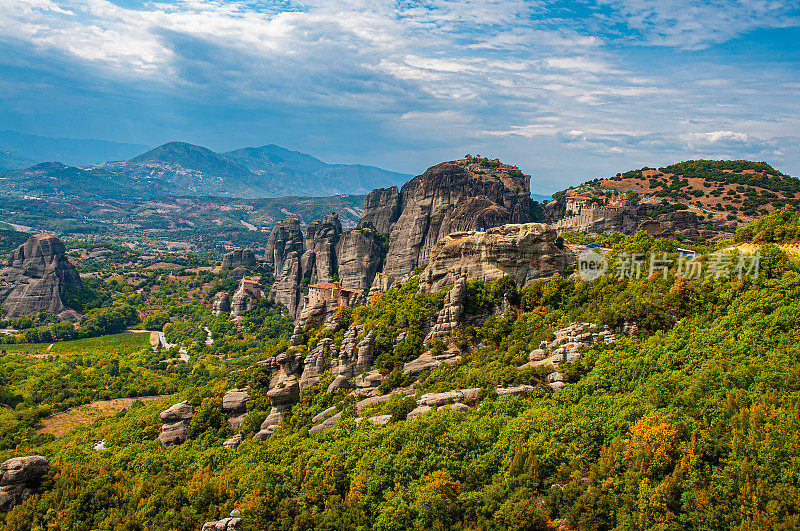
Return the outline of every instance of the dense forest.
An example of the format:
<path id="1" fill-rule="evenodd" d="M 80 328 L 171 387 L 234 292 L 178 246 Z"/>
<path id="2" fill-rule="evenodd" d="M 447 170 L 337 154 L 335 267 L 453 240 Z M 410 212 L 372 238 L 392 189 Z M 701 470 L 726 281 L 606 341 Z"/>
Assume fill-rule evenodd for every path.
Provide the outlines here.
<path id="1" fill-rule="evenodd" d="M 342 324 L 358 323 L 375 333 L 376 366 L 386 375 L 382 392 L 414 383 L 411 396 L 398 394 L 357 414 L 346 391 L 323 392 L 332 378 L 329 369 L 287 414 L 282 424 L 265 442 L 251 438 L 268 412 L 269 370 L 256 362 L 287 351 L 291 324 L 276 305 L 264 301 L 246 313 L 242 328 L 210 313 L 210 298 L 219 290 L 232 288 L 230 279 L 211 273 L 157 276 L 141 293 L 135 286 L 121 287 L 97 308 L 127 306 L 192 354 L 189 363 L 158 363 L 165 356 L 129 339 L 106 351 L 76 345 L 36 360 L 25 356 L 26 345 L 10 345 L 0 360 L 4 404 L 0 457 L 44 454 L 53 465 L 38 494 L 1 517 L 4 529 L 199 529 L 202 523 L 239 511 L 246 529 L 640 529 L 792 529 L 800 526 L 800 446 L 795 435 L 800 417 L 800 268 L 777 244 L 797 239 L 799 219 L 791 208 L 741 228 L 736 239 L 761 245 L 759 277 L 682 279 L 672 269 L 667 276 L 618 280 L 611 272 L 592 282 L 561 276 L 519 287 L 507 279 L 467 284 L 466 319 L 454 335 L 463 361 L 424 372 L 413 382 L 398 369 L 436 344 L 423 346 L 425 324 L 442 306 L 447 288 L 437 294 L 419 291 L 416 278 L 375 296 L 368 305 L 339 309 Z M 543 381 L 547 371 L 524 365 L 530 352 L 559 328 L 575 322 L 587 322 L 617 330 L 634 321 L 639 329 L 611 344 L 597 344 L 576 362 L 559 366 L 568 386 L 553 393 Z M 56 436 L 36 432 L 41 417 L 75 404 L 114 395 L 171 394 Z M 160 410 L 184 398 L 197 406 L 185 444 L 164 449 L 157 440 Z M 422 393 L 481 387 L 479 406 L 465 413 L 447 408 L 404 420 Z M 220 444 L 233 434 L 219 408 L 225 390 L 246 385 L 251 389 L 243 443 L 233 451 Z M 640 235 L 607 235 L 602 242 L 615 255 L 628 252 L 674 252 L 676 242 Z M 310 434 L 311 418 L 337 402 L 345 409 L 338 427 Z M 307 350 L 327 336 L 340 345 L 343 335 L 320 328 L 304 331 Z M 496 396 L 495 386 L 523 384 L 536 388 L 526 396 Z M 355 418 L 391 413 L 389 425 L 379 427 Z M 203 343 L 205 326 L 213 332 L 214 344 Z M 69 391 L 55 382 L 67 376 L 72 380 Z M 401 331 L 408 334 L 402 343 L 393 340 Z M 102 439 L 106 450 L 91 448 Z"/>

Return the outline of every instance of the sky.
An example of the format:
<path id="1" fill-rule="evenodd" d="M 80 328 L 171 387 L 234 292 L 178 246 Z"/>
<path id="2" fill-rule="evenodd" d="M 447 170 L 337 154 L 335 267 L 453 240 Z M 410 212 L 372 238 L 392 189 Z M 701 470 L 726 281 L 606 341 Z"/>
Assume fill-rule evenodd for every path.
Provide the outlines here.
<path id="1" fill-rule="evenodd" d="M 579 1 L 462 0 L 400 1 L 379 0 L 237 1 L 186 0 L 151 2 L 132 0 L 0 0 L 0 129 L 57 137 L 95 138 L 152 145 L 179 139 L 219 151 L 273 143 L 336 163 L 365 163 L 416 175 L 432 164 L 471 153 L 498 157 L 533 175 L 533 192 L 548 194 L 584 180 L 646 166 L 658 166 L 693 158 L 763 159 L 785 173 L 800 176 L 800 1 L 587 0 Z"/>

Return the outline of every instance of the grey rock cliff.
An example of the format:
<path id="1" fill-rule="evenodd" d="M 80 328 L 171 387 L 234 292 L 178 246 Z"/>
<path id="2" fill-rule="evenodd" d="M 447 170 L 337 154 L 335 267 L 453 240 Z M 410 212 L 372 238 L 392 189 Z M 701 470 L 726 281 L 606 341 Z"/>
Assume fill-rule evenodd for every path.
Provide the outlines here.
<path id="1" fill-rule="evenodd" d="M 239 316 L 246 311 L 251 309 L 257 300 L 262 297 L 261 285 L 257 282 L 243 278 L 238 289 L 234 294 L 230 304 L 230 309 L 231 315 L 235 317 Z"/>
<path id="2" fill-rule="evenodd" d="M 37 234 L 29 238 L 26 242 L 11 253 L 7 267 L 0 271 L 0 304 L 6 311 L 6 318 L 17 318 L 44 310 L 57 314 L 63 319 L 75 321 L 79 318 L 77 313 L 64 307 L 62 297 L 68 288 L 81 289 L 82 285 L 78 272 L 68 260 L 65 247 L 59 239 L 49 234 Z"/>
<path id="3" fill-rule="evenodd" d="M 400 195 L 397 186 L 392 187 L 372 190 L 365 198 L 364 207 L 364 213 L 358 227 L 371 228 L 380 233 L 389 233 L 393 225 L 400 214 Z"/>
<path id="4" fill-rule="evenodd" d="M 306 230 L 306 250 L 302 257 L 303 278 L 310 283 L 325 282 L 332 282 L 337 272 L 337 265 L 336 246 L 342 234 L 342 227 L 337 213 L 332 213 L 319 220 L 310 223 Z"/>
<path id="5" fill-rule="evenodd" d="M 506 174 L 501 176 L 477 173 L 461 164 L 448 162 L 434 166 L 402 186 L 399 201 L 399 215 L 391 228 L 388 253 L 384 270 L 390 277 L 399 278 L 406 276 L 417 266 L 428 261 L 434 245 L 451 232 L 475 230 L 482 230 L 509 223 L 523 223 L 528 221 L 531 202 L 529 193 L 529 177 L 524 175 L 513 176 Z"/>
<path id="6" fill-rule="evenodd" d="M 431 258 L 421 277 L 421 284 L 435 292 L 459 278 L 489 280 L 509 276 L 521 287 L 529 284 L 536 278 L 548 277 L 558 272 L 562 272 L 575 260 L 571 252 L 556 245 L 557 234 L 550 226 L 536 223 L 512 224 L 488 229 L 484 232 L 466 232 L 450 234 L 439 241 L 431 252 Z"/>
<path id="7" fill-rule="evenodd" d="M 336 254 L 339 267 L 339 276 L 342 287 L 351 288 L 365 288 L 370 285 L 382 264 L 383 258 L 383 252 L 378 234 L 374 230 L 368 229 L 353 229 L 343 234 L 336 247 Z"/>
<path id="8" fill-rule="evenodd" d="M 223 255 L 222 266 L 222 270 L 235 269 L 239 267 L 243 267 L 251 269 L 256 267 L 257 264 L 254 252 L 250 249 L 244 248 L 246 249 L 236 249 Z"/>
<path id="9" fill-rule="evenodd" d="M 218 292 L 214 298 L 212 310 L 213 315 L 217 316 L 221 315 L 230 311 L 230 303 L 231 299 L 230 295 L 226 292 Z"/>
<path id="10" fill-rule="evenodd" d="M 300 305 L 300 287 L 302 276 L 301 258 L 303 254 L 303 236 L 298 218 L 288 218 L 277 223 L 272 232 L 268 241 L 266 255 L 266 266 L 274 275 L 275 281 L 269 294 L 270 299 L 280 303 L 287 307 L 291 316 L 295 317 Z"/>
<path id="11" fill-rule="evenodd" d="M 35 455 L 8 459 L 0 465 L 0 511 L 7 511 L 26 500 L 36 490 L 42 478 L 51 469 L 48 460 L 42 456 Z"/>

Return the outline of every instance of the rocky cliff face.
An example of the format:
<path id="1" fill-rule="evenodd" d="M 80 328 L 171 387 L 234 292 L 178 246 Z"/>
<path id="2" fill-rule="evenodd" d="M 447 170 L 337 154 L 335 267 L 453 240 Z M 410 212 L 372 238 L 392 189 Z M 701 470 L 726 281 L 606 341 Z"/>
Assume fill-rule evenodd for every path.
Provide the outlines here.
<path id="1" fill-rule="evenodd" d="M 336 253 L 338 265 L 338 272 L 341 285 L 347 288 L 365 288 L 369 286 L 383 263 L 383 251 L 379 234 L 374 230 L 362 228 L 357 228 L 344 233 L 336 247 Z"/>
<path id="2" fill-rule="evenodd" d="M 27 242 L 12 252 L 7 267 L 0 271 L 0 304 L 6 310 L 8 318 L 17 318 L 44 310 L 57 314 L 63 319 L 78 320 L 78 314 L 65 308 L 61 298 L 68 288 L 81 289 L 82 284 L 76 268 L 68 261 L 63 243 L 53 235 L 45 234 L 37 234 L 29 238 Z"/>
<path id="3" fill-rule="evenodd" d="M 510 224 L 489 229 L 484 232 L 471 231 L 451 234 L 440 240 L 432 250 L 430 261 L 421 276 L 421 284 L 434 291 L 453 283 L 459 278 L 488 280 L 509 276 L 521 287 L 527 285 L 536 278 L 547 277 L 563 270 L 575 260 L 570 252 L 555 245 L 557 234 L 550 226 L 536 223 Z"/>
<path id="4" fill-rule="evenodd" d="M 364 213 L 359 224 L 360 227 L 369 228 L 373 229 L 380 233 L 388 233 L 400 214 L 400 195 L 397 186 L 393 186 L 389 188 L 375 189 L 365 196 Z"/>
<path id="5" fill-rule="evenodd" d="M 303 236 L 299 220 L 295 218 L 288 218 L 277 223 L 272 232 L 268 241 L 266 255 L 266 266 L 274 275 L 275 281 L 269 294 L 270 299 L 279 302 L 287 307 L 292 317 L 296 315 L 300 302 L 300 292 L 299 288 L 302 278 L 301 258 L 304 250 Z"/>
<path id="6" fill-rule="evenodd" d="M 388 228 L 390 233 L 389 246 L 384 272 L 395 278 L 406 276 L 417 266 L 430 260 L 432 247 L 451 232 L 486 229 L 508 223 L 522 223 L 528 221 L 531 202 L 529 194 L 529 176 L 498 173 L 479 173 L 473 168 L 459 162 L 447 162 L 429 168 L 426 172 L 403 185 L 394 208 L 395 199 L 390 190 L 376 190 L 365 204 L 364 226 L 368 223 L 380 231 Z"/>
<path id="7" fill-rule="evenodd" d="M 254 252 L 250 249 L 236 249 L 224 254 L 221 267 L 223 271 L 229 271 L 228 275 L 232 278 L 240 279 L 249 274 L 257 265 Z"/>
<path id="8" fill-rule="evenodd" d="M 337 213 L 333 213 L 320 220 L 314 221 L 306 227 L 306 249 L 301 261 L 304 279 L 310 283 L 325 282 L 332 282 L 337 272 L 337 259 L 336 246 L 342 234 L 342 227 Z"/>

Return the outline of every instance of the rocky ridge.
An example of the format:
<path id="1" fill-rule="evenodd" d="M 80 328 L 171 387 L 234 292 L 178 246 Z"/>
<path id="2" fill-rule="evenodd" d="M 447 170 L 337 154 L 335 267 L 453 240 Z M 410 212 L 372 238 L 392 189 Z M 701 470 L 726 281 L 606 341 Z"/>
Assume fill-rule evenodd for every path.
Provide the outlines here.
<path id="1" fill-rule="evenodd" d="M 548 277 L 558 272 L 563 272 L 575 259 L 568 250 L 556 245 L 557 233 L 547 225 L 535 223 L 522 224 L 511 224 L 490 228 L 483 232 L 476 231 L 452 233 L 439 240 L 431 251 L 430 261 L 421 276 L 421 281 L 429 290 L 436 291 L 462 277 L 487 281 L 507 276 L 511 277 L 519 287 L 529 285 L 534 279 Z"/>

